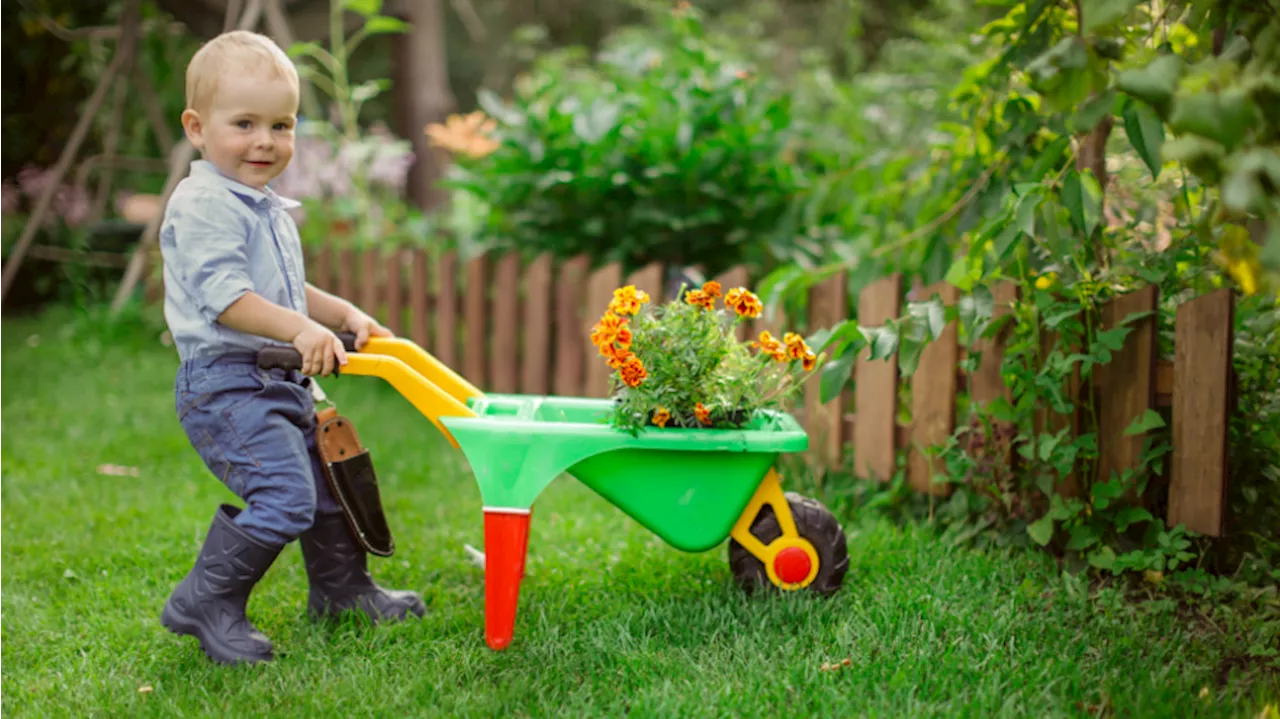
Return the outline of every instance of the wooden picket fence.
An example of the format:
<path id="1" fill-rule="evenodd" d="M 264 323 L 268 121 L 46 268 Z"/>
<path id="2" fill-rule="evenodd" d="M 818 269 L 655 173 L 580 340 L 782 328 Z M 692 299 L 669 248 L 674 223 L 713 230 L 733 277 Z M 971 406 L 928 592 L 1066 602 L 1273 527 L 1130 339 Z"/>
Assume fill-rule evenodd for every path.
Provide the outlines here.
<path id="1" fill-rule="evenodd" d="M 586 257 L 557 261 L 547 255 L 525 264 L 514 254 L 478 257 L 464 263 L 448 252 L 434 261 L 422 249 L 319 250 L 308 250 L 308 278 L 316 285 L 357 302 L 397 334 L 407 336 L 482 389 L 489 392 L 605 397 L 609 387 L 609 370 L 587 338 L 617 286 L 632 284 L 658 298 L 663 292 L 663 267 L 653 264 L 625 278 L 617 264 L 590 271 Z M 1174 360 L 1158 361 L 1155 313 L 1137 322 L 1110 364 L 1098 368 L 1090 389 L 1071 381 L 1070 394 L 1093 390 L 1099 409 L 1099 477 L 1138 463 L 1144 436 L 1125 436 L 1123 431 L 1149 408 L 1171 409 L 1172 457 L 1168 465 L 1169 497 L 1166 521 L 1215 537 L 1222 535 L 1226 501 L 1228 420 L 1232 399 L 1231 363 L 1233 294 L 1225 289 L 1186 302 L 1177 308 Z M 856 474 L 886 480 L 896 472 L 898 451 L 907 450 L 907 480 L 917 491 L 945 494 L 948 486 L 933 481 L 929 459 L 917 449 L 942 444 L 955 431 L 957 394 L 967 390 L 973 403 L 985 403 L 1008 393 L 999 372 L 1004 353 L 1000 340 L 984 340 L 979 367 L 969 375 L 959 369 L 965 354 L 954 322 L 924 350 L 911 381 L 910 426 L 898 424 L 898 359 L 869 361 L 864 351 L 854 364 L 855 389 L 825 404 L 819 401 L 817 381 L 807 384 L 803 407 L 796 410 L 811 437 L 810 458 L 826 466 L 841 466 L 851 443 Z M 742 327 L 742 338 L 765 329 L 810 332 L 847 319 L 846 277 L 837 275 L 810 290 L 807 327 L 791 327 L 780 317 Z M 876 326 L 900 315 L 905 297 L 901 276 L 891 275 L 868 285 L 859 294 L 857 321 Z M 1132 313 L 1156 310 L 1157 288 L 1146 287 L 1115 299 L 1104 311 L 1104 323 L 1112 325 Z M 1007 283 L 992 289 L 998 314 L 1007 310 L 1018 289 Z M 752 276 L 738 267 L 716 278 L 726 287 L 751 286 Z M 948 305 L 959 300 L 958 289 L 943 283 L 917 290 L 926 298 L 937 292 Z M 1076 419 L 1054 417 L 1051 432 Z M 1067 494 L 1078 491 L 1069 477 L 1060 490 Z"/>

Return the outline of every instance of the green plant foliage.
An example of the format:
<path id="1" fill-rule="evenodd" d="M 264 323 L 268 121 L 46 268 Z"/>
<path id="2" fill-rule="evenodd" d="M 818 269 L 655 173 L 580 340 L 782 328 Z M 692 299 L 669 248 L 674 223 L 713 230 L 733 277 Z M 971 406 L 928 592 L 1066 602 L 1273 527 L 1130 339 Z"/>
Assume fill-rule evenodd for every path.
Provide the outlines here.
<path id="1" fill-rule="evenodd" d="M 792 120 L 789 98 L 776 83 L 709 40 L 696 10 L 681 9 L 660 17 L 655 31 L 616 34 L 592 62 L 576 51 L 557 51 L 543 56 L 506 101 L 486 91 L 479 94 L 480 107 L 496 122 L 494 151 L 476 157 L 458 153 L 445 185 L 482 203 L 485 222 L 479 232 L 486 245 L 532 254 L 587 255 L 596 263 L 619 261 L 629 268 L 654 261 L 702 265 L 709 274 L 741 263 L 762 263 L 789 243 L 775 231 L 796 190 L 796 178 L 787 157 Z"/>
<path id="2" fill-rule="evenodd" d="M 1108 329 L 1100 311 L 1111 298 L 1145 285 L 1157 285 L 1161 302 L 1156 318 L 1163 353 L 1170 353 L 1173 308 L 1209 290 L 1229 284 L 1239 290 L 1236 367 L 1242 391 L 1253 392 L 1233 420 L 1233 452 L 1254 473 L 1233 478 L 1243 503 L 1231 511 L 1253 539 L 1231 559 L 1273 566 L 1280 533 L 1259 523 L 1280 459 L 1274 413 L 1275 384 L 1256 358 L 1269 351 L 1269 368 L 1280 364 L 1274 326 L 1256 318 L 1280 310 L 1275 300 L 1280 274 L 1280 125 L 1277 121 L 1280 21 L 1260 3 L 1029 0 L 1013 4 L 980 32 L 985 44 L 951 92 L 956 117 L 937 120 L 932 131 L 941 136 L 926 161 L 904 148 L 897 157 L 910 171 L 895 191 L 904 198 L 895 211 L 917 210 L 901 231 L 884 222 L 868 228 L 864 255 L 852 260 L 827 255 L 819 267 L 778 269 L 760 284 L 766 304 L 796 303 L 808 287 L 841 269 L 856 277 L 868 266 L 904 271 L 928 284 L 944 278 L 967 294 L 955 307 L 931 306 L 932 298 L 915 297 L 901 317 L 876 328 L 844 322 L 823 335 L 830 360 L 823 384 L 824 401 L 846 388 L 853 354 L 865 351 L 873 359 L 896 354 L 905 377 L 914 373 L 921 348 L 935 337 L 936 319 L 956 320 L 964 343 L 1000 336 L 1007 348 L 1001 372 L 1011 396 L 968 411 L 947 445 L 927 450 L 943 460 L 955 493 L 938 511 L 945 518 L 986 528 L 1006 528 L 1081 565 L 1112 573 L 1173 570 L 1200 559 L 1207 544 L 1156 517 L 1166 489 L 1160 478 L 1170 449 L 1167 413 L 1148 412 L 1133 418 L 1127 434 L 1143 438 L 1139 465 L 1101 477 L 1097 397 L 1089 392 L 1067 394 L 1073 380 L 1089 387 L 1091 377 L 1119 351 L 1136 315 Z M 1002 281 L 1016 282 L 1022 293 L 995 322 L 990 288 Z M 1242 414 L 1245 405 L 1263 418 L 1255 423 Z"/>

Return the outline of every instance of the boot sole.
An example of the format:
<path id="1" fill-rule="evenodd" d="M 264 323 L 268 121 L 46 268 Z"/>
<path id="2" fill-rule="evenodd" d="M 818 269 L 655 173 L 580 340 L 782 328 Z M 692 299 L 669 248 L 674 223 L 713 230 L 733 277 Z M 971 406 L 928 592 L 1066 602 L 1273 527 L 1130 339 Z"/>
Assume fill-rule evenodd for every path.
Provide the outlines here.
<path id="1" fill-rule="evenodd" d="M 210 660 L 223 665 L 234 665 L 239 663 L 250 664 L 273 661 L 273 654 L 259 655 L 245 655 L 234 652 L 221 644 L 206 637 L 200 624 L 192 621 L 181 615 L 166 602 L 161 617 L 161 624 L 171 633 L 181 636 L 191 636 L 197 639 L 200 649 Z"/>

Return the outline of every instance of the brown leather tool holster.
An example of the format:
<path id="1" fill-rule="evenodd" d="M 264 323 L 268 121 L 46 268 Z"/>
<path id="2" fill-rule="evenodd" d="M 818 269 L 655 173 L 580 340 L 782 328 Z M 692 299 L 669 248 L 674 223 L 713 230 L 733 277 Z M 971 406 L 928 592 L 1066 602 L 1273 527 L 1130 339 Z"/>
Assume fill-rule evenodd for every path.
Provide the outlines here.
<path id="1" fill-rule="evenodd" d="M 394 543 L 383 508 L 374 468 L 369 452 L 360 442 L 354 427 L 348 418 L 340 415 L 332 408 L 327 408 L 317 414 L 318 425 L 316 435 L 317 446 L 330 490 L 341 509 L 356 541 L 366 552 L 384 557 L 394 554 Z"/>

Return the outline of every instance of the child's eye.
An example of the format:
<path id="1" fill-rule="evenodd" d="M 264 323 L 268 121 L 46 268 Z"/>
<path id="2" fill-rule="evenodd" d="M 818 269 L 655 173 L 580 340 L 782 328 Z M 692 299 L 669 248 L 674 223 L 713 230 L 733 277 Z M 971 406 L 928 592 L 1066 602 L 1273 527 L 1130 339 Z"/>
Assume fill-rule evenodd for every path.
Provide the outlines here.
<path id="1" fill-rule="evenodd" d="M 252 123 L 247 120 L 240 120 L 235 124 L 238 128 L 247 130 L 251 128 Z"/>
<path id="2" fill-rule="evenodd" d="M 273 129 L 277 131 L 286 131 L 291 129 L 287 123 L 280 122 L 275 124 Z"/>

